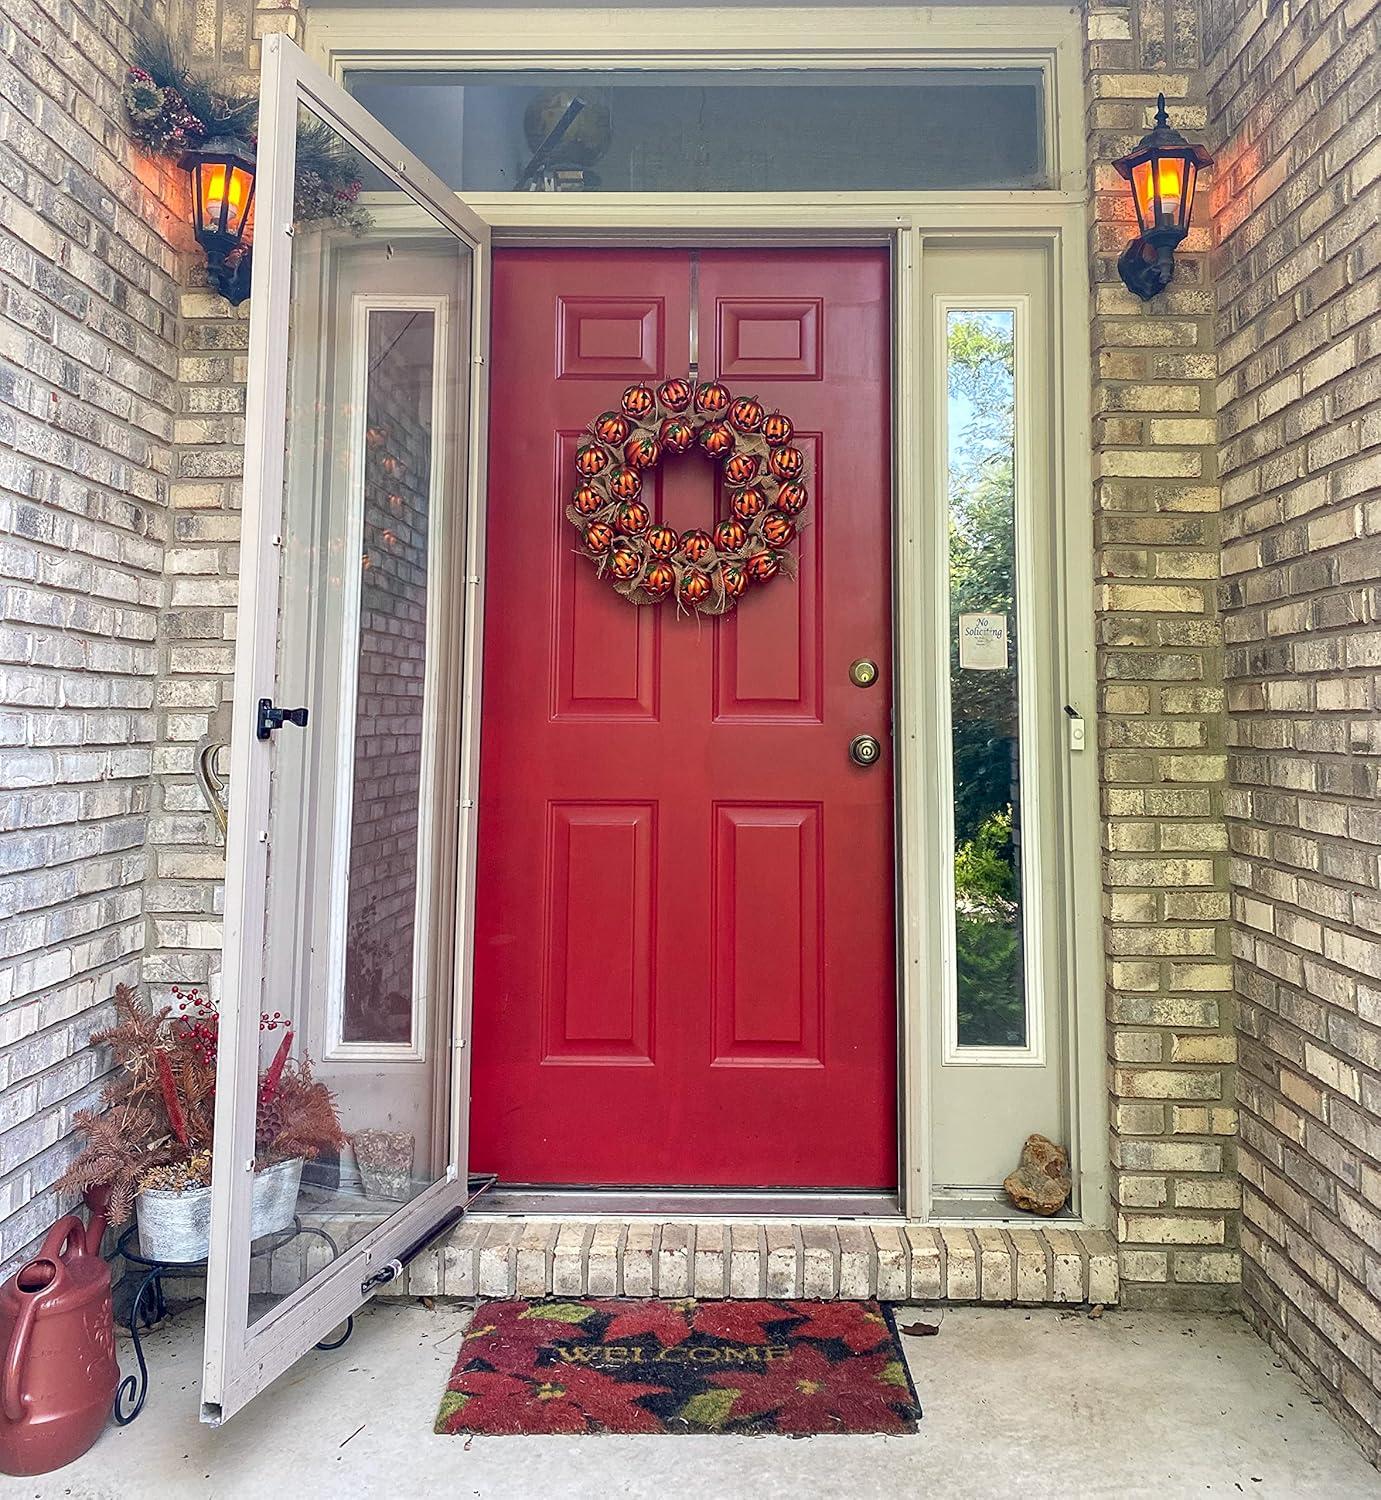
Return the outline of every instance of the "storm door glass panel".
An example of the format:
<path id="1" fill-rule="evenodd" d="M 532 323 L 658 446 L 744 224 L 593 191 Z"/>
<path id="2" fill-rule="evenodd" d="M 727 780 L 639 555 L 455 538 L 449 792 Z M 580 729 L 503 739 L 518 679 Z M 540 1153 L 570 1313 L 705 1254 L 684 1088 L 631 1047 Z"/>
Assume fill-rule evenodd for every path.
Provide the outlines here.
<path id="1" fill-rule="evenodd" d="M 426 157 L 452 187 L 473 192 L 518 190 L 640 192 L 906 191 L 963 188 L 1022 188 L 1048 185 L 1043 75 L 1032 68 L 961 70 L 629 70 L 588 72 L 354 71 L 348 78 L 349 90 L 399 138 Z"/>
<path id="2" fill-rule="evenodd" d="M 256 1109 L 255 1216 L 248 1285 L 250 1325 L 312 1278 L 362 1235 L 449 1175 L 450 987 L 458 725 L 438 698 L 458 650 L 458 607 L 438 580 L 458 575 L 464 501 L 472 252 L 449 228 L 397 191 L 362 207 L 359 186 L 381 178 L 328 124 L 303 111 L 299 123 L 289 351 L 289 387 L 275 703 L 307 714 L 274 727 L 262 1025 Z"/>
<path id="3" fill-rule="evenodd" d="M 357 516 L 362 525 L 356 604 L 343 639 L 345 672 L 354 667 L 353 733 L 341 738 L 343 774 L 351 782 L 351 796 L 340 800 L 348 818 L 348 852 L 343 885 L 345 935 L 339 1042 L 412 1046 L 422 1041 L 425 1018 L 414 1012 L 419 993 L 419 865 L 424 863 L 422 801 L 428 653 L 428 579 L 434 445 L 445 420 L 436 400 L 445 383 L 438 341 L 440 306 L 376 305 L 357 302 L 356 352 L 363 390 L 353 394 L 352 409 L 363 410 L 364 441 L 354 456 L 361 481 Z"/>
<path id="4" fill-rule="evenodd" d="M 1027 1048 L 1030 1039 L 1024 963 L 1023 812 L 1019 685 L 1018 590 L 1015 383 L 1016 315 L 1012 309 L 948 309 L 946 315 L 948 497 L 956 986 L 952 1036 L 959 1048 Z"/>

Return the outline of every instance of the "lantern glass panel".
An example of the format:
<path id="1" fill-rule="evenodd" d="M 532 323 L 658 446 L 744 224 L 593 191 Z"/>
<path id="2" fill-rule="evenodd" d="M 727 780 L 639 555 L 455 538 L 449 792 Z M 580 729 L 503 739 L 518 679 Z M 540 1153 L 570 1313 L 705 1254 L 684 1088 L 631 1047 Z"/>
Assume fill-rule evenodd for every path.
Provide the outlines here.
<path id="1" fill-rule="evenodd" d="M 197 169 L 199 180 L 199 212 L 200 226 L 203 232 L 239 238 L 253 192 L 254 174 L 244 166 L 220 159 L 201 162 Z"/>

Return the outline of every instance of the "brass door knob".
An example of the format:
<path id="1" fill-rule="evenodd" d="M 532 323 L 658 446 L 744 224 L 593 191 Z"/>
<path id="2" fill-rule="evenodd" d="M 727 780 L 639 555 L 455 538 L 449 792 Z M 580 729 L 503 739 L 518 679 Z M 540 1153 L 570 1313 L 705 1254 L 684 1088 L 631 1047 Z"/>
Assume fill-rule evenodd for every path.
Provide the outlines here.
<path id="1" fill-rule="evenodd" d="M 864 734 L 853 737 L 849 745 L 849 756 L 854 763 L 862 767 L 869 767 L 877 763 L 881 756 L 882 745 L 874 736 Z"/>

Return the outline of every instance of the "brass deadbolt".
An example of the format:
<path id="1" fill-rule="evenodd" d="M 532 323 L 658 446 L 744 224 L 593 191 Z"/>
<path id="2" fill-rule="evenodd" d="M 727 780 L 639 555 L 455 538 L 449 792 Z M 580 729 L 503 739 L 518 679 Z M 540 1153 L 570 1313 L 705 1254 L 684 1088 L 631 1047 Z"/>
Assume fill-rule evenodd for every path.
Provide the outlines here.
<path id="1" fill-rule="evenodd" d="M 849 676 L 852 683 L 858 687 L 865 688 L 872 686 L 877 682 L 879 674 L 877 664 L 868 658 L 861 658 L 854 661 L 849 667 Z"/>

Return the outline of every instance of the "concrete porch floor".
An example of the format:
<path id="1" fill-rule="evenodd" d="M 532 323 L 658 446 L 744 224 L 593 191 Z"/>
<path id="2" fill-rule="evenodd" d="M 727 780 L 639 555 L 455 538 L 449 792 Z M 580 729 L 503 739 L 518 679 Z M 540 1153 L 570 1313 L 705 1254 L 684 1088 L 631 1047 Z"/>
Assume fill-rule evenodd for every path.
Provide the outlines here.
<path id="1" fill-rule="evenodd" d="M 340 1351 L 310 1354 L 222 1430 L 199 1426 L 200 1307 L 191 1307 L 148 1339 L 153 1384 L 145 1411 L 129 1429 L 110 1428 L 79 1462 L 43 1479 L 4 1481 L 3 1493 L 43 1500 L 151 1500 L 155 1497 L 376 1496 L 580 1497 L 693 1495 L 710 1497 L 771 1496 L 1105 1497 L 1252 1496 L 1375 1500 L 1381 1481 L 1347 1437 L 1237 1317 L 1109 1312 L 1096 1322 L 1079 1310 L 946 1307 L 939 1336 L 904 1341 L 926 1418 L 914 1437 L 742 1438 L 686 1437 L 493 1438 L 470 1440 L 432 1435 L 435 1410 L 471 1309 L 460 1305 L 374 1304 L 359 1317 L 353 1338 Z"/>

